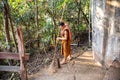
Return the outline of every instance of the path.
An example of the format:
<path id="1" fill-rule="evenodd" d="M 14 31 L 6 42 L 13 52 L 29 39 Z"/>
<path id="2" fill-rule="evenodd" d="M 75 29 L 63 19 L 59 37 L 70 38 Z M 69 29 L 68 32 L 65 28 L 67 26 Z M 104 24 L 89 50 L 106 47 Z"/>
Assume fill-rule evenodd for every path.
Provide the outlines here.
<path id="1" fill-rule="evenodd" d="M 48 74 L 48 73 L 47 69 L 44 70 L 39 72 L 36 74 L 29 76 L 29 80 L 103 80 L 103 79 L 105 75 L 106 70 L 105 72 L 105 70 L 101 68 L 101 66 L 94 62 L 96 61 L 93 60 L 92 53 L 91 51 L 87 51 L 85 52 L 80 56 L 75 59 L 74 59 L 68 63 L 64 65 L 62 65 L 62 68 L 58 70 L 57 71 L 56 73 L 52 74 Z"/>

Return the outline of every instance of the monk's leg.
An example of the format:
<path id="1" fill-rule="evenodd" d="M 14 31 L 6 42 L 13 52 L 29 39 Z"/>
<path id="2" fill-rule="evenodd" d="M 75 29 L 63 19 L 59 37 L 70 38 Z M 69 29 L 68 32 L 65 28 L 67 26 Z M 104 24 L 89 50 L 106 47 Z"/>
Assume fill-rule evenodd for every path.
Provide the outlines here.
<path id="1" fill-rule="evenodd" d="M 73 59 L 72 58 L 71 54 L 66 58 L 69 60 Z"/>
<path id="2" fill-rule="evenodd" d="M 67 56 L 65 51 L 64 50 L 63 58 L 61 62 L 59 63 L 62 64 L 66 64 L 67 62 L 67 57 L 65 56 Z"/>
<path id="3" fill-rule="evenodd" d="M 73 59 L 72 58 L 71 54 L 71 50 L 70 41 L 67 46 L 68 50 L 67 48 L 68 52 L 68 54 L 69 54 L 67 58 L 69 60 Z"/>
<path id="4" fill-rule="evenodd" d="M 63 45 L 63 55 L 64 57 L 62 61 L 61 60 L 61 64 L 65 64 L 67 61 L 67 57 L 70 55 L 67 44 L 65 42 Z"/>

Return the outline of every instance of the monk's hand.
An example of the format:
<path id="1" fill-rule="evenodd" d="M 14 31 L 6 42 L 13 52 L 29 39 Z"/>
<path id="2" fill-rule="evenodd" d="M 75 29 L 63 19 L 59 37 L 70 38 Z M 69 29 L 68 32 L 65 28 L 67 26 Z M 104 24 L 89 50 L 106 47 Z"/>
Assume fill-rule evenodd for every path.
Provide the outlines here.
<path id="1" fill-rule="evenodd" d="M 57 41 L 61 40 L 60 37 L 57 37 Z"/>

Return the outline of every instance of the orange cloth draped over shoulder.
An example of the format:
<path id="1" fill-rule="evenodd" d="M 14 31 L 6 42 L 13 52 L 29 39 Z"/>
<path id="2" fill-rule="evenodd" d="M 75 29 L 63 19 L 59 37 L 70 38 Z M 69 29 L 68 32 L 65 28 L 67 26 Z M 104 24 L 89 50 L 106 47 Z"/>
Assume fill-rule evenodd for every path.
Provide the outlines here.
<path id="1" fill-rule="evenodd" d="M 65 58 L 67 58 L 70 54 L 71 56 L 71 50 L 70 46 L 72 39 L 72 34 L 69 27 L 67 26 L 69 25 L 64 25 L 66 26 L 61 32 L 61 36 L 64 37 L 65 36 L 64 32 L 67 31 L 67 40 L 62 40 L 61 53 L 64 57 Z"/>

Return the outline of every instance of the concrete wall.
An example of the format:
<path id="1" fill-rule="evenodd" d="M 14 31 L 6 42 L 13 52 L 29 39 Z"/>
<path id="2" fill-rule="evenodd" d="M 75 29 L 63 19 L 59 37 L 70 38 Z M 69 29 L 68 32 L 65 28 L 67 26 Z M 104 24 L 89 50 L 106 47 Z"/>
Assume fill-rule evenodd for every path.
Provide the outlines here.
<path id="1" fill-rule="evenodd" d="M 92 44 L 93 52 L 95 60 L 100 62 L 101 64 L 107 66 L 105 67 L 109 67 L 112 64 L 113 60 L 118 59 L 120 62 L 120 0 L 91 0 L 91 7 L 92 25 L 93 29 L 92 34 L 92 42 L 93 40 Z"/>

